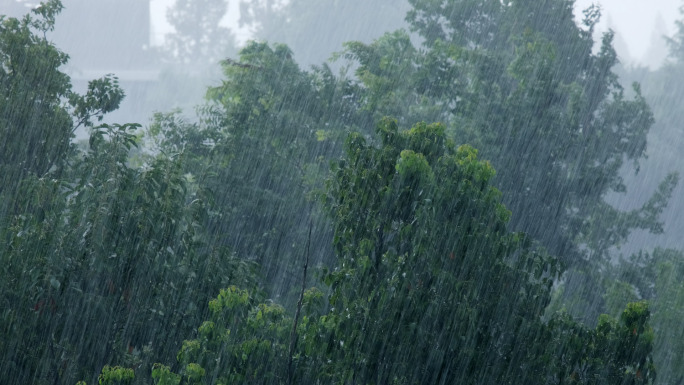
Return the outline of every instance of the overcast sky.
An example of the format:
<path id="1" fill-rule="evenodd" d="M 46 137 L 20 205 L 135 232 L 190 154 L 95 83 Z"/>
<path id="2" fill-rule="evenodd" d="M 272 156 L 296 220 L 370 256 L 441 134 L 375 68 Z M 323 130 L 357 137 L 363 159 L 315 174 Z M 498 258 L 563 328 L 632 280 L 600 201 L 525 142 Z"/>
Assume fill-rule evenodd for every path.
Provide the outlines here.
<path id="1" fill-rule="evenodd" d="M 674 23 L 679 17 L 679 7 L 683 2 L 680 0 L 576 0 L 577 9 L 584 9 L 594 1 L 603 7 L 603 16 L 601 24 L 602 29 L 606 29 L 609 19 L 613 29 L 619 33 L 627 43 L 631 56 L 640 61 L 646 54 L 649 47 L 652 35 L 656 27 L 656 20 L 659 14 L 665 24 L 658 27 L 671 35 L 674 31 Z M 575 15 L 582 15 L 579 11 Z"/>
<path id="2" fill-rule="evenodd" d="M 158 44 L 163 38 L 164 34 L 170 32 L 171 28 L 166 19 L 166 8 L 172 5 L 176 0 L 151 0 L 150 11 L 151 11 L 153 27 L 152 32 L 153 43 Z M 249 38 L 246 33 L 246 31 L 240 31 L 238 27 L 239 11 L 239 0 L 229 0 L 229 5 L 228 14 L 224 21 L 233 31 L 236 35 L 239 41 L 244 41 Z"/>
<path id="3" fill-rule="evenodd" d="M 620 34 L 627 44 L 630 56 L 637 61 L 642 61 L 647 53 L 656 24 L 656 20 L 659 14 L 665 24 L 659 26 L 660 30 L 671 34 L 674 30 L 674 21 L 679 18 L 678 9 L 683 0 L 576 0 L 577 15 L 581 15 L 580 11 L 595 2 L 601 5 L 603 9 L 603 16 L 600 26 L 601 30 L 607 29 L 609 25 Z M 159 42 L 165 33 L 169 32 L 170 28 L 165 19 L 165 9 L 175 1 L 173 0 L 151 0 L 151 7 L 153 26 L 153 37 L 155 42 Z M 238 0 L 230 0 L 229 13 L 225 21 L 236 33 L 239 39 L 243 41 L 249 37 L 245 31 L 237 31 L 238 10 Z"/>

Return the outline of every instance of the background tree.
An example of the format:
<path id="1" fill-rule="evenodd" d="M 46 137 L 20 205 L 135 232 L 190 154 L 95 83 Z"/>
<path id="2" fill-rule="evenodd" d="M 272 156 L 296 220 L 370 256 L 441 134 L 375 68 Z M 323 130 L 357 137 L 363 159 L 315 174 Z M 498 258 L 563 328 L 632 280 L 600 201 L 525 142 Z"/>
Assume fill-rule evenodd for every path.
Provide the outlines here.
<path id="1" fill-rule="evenodd" d="M 221 21 L 225 16 L 228 10 L 228 3 L 224 0 L 178 0 L 167 10 L 167 19 L 175 31 L 167 35 L 165 39 L 165 49 L 176 62 L 198 66 L 197 70 L 214 67 L 219 61 L 235 52 L 235 43 L 233 34 L 229 29 L 221 25 Z"/>
<path id="2" fill-rule="evenodd" d="M 673 317 L 678 317 L 683 306 L 680 281 L 682 253 L 681 230 L 682 222 L 679 214 L 682 209 L 681 199 L 674 199 L 663 217 L 665 233 L 657 237 L 647 234 L 634 234 L 624 252 L 631 256 L 622 260 L 614 279 L 627 287 L 634 295 L 650 301 L 653 312 L 653 326 L 655 331 L 654 360 L 658 368 L 658 383 L 677 383 L 684 379 L 679 359 L 682 348 L 679 343 L 679 328 L 672 328 Z M 622 67 L 621 74 L 625 80 L 639 80 L 643 86 L 643 94 L 652 107 L 656 122 L 649 135 L 649 157 L 642 165 L 642 175 L 625 177 L 627 185 L 634 186 L 633 192 L 619 202 L 626 206 L 633 200 L 651 191 L 653 180 L 660 178 L 667 172 L 684 172 L 678 145 L 682 136 L 681 123 L 683 119 L 681 97 L 684 87 L 680 79 L 684 69 L 681 52 L 684 33 L 682 21 L 678 20 L 673 35 L 665 37 L 670 49 L 670 58 L 658 69 Z M 681 196 L 681 185 L 674 191 L 673 196 Z"/>
<path id="3" fill-rule="evenodd" d="M 177 0 L 167 9 L 166 20 L 173 27 L 173 31 L 165 35 L 163 44 L 153 49 L 155 65 L 159 72 L 158 80 L 149 86 L 144 103 L 150 115 L 144 118 L 152 118 L 153 114 L 162 111 L 180 110 L 186 120 L 195 121 L 194 108 L 201 103 L 208 87 L 221 81 L 220 61 L 228 57 L 234 57 L 237 53 L 238 49 L 233 32 L 221 23 L 229 11 L 227 0 Z"/>
<path id="4" fill-rule="evenodd" d="M 654 185 L 669 173 L 676 172 L 680 174 L 684 171 L 684 166 L 680 160 L 678 144 L 682 135 L 681 123 L 683 119 L 681 97 L 684 87 L 680 79 L 684 73 L 680 52 L 684 36 L 684 31 L 680 20 L 671 36 L 660 36 L 669 43 L 670 57 L 662 66 L 656 69 L 622 66 L 619 72 L 623 82 L 640 81 L 644 97 L 652 108 L 655 119 L 655 123 L 648 136 L 648 158 L 641 162 L 641 173 L 634 175 L 624 173 L 625 182 L 631 189 L 625 196 L 613 196 L 610 200 L 623 207 L 630 208 L 654 190 Z M 642 232 L 635 232 L 623 249 L 625 255 L 636 253 L 643 247 L 649 252 L 656 248 L 665 248 L 682 249 L 682 244 L 679 235 L 682 224 L 679 213 L 683 209 L 681 200 L 673 199 L 667 211 L 663 213 L 664 234 L 657 236 Z M 680 185 L 673 191 L 673 196 L 680 196 L 684 187 Z"/>
<path id="5" fill-rule="evenodd" d="M 384 0 L 372 2 L 353 0 L 343 2 L 331 0 L 321 1 L 295 0 L 290 1 L 270 0 L 240 1 L 240 26 L 249 26 L 254 36 L 260 39 L 288 44 L 297 54 L 297 61 L 305 66 L 314 65 L 327 60 L 333 52 L 339 51 L 345 42 L 355 40 L 369 42 L 385 33 L 405 26 L 404 17 L 409 8 L 408 1 L 392 1 Z"/>
<path id="6" fill-rule="evenodd" d="M 681 62 L 684 57 L 684 20 L 679 20 L 675 21 L 676 30 L 673 36 L 665 36 L 663 37 L 666 41 L 670 49 L 669 56 L 677 62 Z M 684 14 L 684 6 L 679 8 L 680 14 Z"/>

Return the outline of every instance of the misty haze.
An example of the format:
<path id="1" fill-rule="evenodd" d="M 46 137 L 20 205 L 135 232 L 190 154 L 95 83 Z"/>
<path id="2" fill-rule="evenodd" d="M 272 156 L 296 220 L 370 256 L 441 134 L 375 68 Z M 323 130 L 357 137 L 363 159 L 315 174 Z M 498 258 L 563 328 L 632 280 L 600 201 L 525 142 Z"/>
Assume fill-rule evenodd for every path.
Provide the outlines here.
<path id="1" fill-rule="evenodd" d="M 676 1 L 586 0 L 101 0 L 5 0 L 0 3 L 0 381 L 2 385 L 369 384 L 684 384 L 684 193 L 678 177 L 684 169 L 684 11 Z"/>

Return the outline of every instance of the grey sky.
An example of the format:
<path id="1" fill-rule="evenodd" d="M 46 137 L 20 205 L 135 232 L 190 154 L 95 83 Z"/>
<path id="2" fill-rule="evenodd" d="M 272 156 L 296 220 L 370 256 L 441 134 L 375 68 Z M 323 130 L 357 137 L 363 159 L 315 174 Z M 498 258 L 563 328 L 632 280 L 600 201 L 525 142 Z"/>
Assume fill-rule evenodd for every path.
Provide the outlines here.
<path id="1" fill-rule="evenodd" d="M 592 3 L 598 3 L 603 8 L 603 17 L 600 26 L 602 30 L 608 29 L 608 21 L 613 25 L 609 26 L 619 33 L 627 44 L 631 56 L 636 60 L 642 62 L 648 51 L 658 15 L 662 17 L 663 25 L 658 26 L 660 30 L 674 33 L 674 23 L 679 17 L 678 9 L 682 1 L 676 0 L 576 0 L 576 6 L 578 10 L 584 9 Z M 575 13 L 579 15 L 580 11 Z"/>

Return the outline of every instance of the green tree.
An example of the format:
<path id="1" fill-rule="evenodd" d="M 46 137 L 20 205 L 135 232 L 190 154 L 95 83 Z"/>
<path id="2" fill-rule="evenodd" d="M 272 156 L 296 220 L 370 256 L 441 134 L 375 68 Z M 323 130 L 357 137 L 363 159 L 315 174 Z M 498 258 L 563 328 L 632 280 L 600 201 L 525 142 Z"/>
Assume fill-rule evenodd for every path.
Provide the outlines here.
<path id="1" fill-rule="evenodd" d="M 32 14 L 19 18 L 0 16 L 0 116 L 0 171 L 7 182 L 0 187 L 0 195 L 4 195 L 0 209 L 0 215 L 11 212 L 16 184 L 29 174 L 39 177 L 58 174 L 64 169 L 69 154 L 72 149 L 71 141 L 76 128 L 117 108 L 124 95 L 113 77 L 108 77 L 90 82 L 87 95 L 81 96 L 72 92 L 69 77 L 60 71 L 60 67 L 67 63 L 68 56 L 59 50 L 46 38 L 46 34 L 53 30 L 56 16 L 63 7 L 59 0 L 51 0 L 32 10 Z"/>
<path id="2" fill-rule="evenodd" d="M 159 155 L 146 161 L 142 167 L 130 166 L 129 152 L 136 144 L 135 125 L 105 125 L 94 128 L 88 151 L 74 161 L 62 180 L 27 179 L 24 185 L 25 200 L 36 205 L 32 211 L 16 216 L 2 235 L 9 241 L 3 249 L 3 301 L 7 306 L 4 315 L 7 336 L 22 336 L 3 340 L 4 368 L 17 383 L 25 382 L 26 376 L 57 383 L 73 383 L 74 379 L 91 377 L 103 364 L 116 363 L 130 368 L 150 364 L 149 358 L 168 360 L 174 356 L 183 339 L 197 326 L 207 309 L 198 298 L 208 299 L 219 288 L 234 284 L 254 288 L 253 267 L 212 242 L 202 227 L 208 213 L 200 190 L 185 177 L 180 159 Z"/>
<path id="3" fill-rule="evenodd" d="M 126 385 L 130 384 L 135 377 L 133 370 L 119 367 L 115 367 L 105 366 L 102 371 L 98 378 L 98 385 Z"/>
<path id="4" fill-rule="evenodd" d="M 639 229 L 661 234 L 663 230 L 659 218 L 677 182 L 675 174 L 665 177 L 652 197 L 641 206 L 628 211 L 617 210 L 603 199 L 610 193 L 623 193 L 626 189 L 620 171 L 632 162 L 636 167 L 645 154 L 647 133 L 654 121 L 651 112 L 636 83 L 631 92 L 625 91 L 612 71 L 618 60 L 611 45 L 612 33 L 604 34 L 599 49 L 594 53 L 593 31 L 600 15 L 596 7 L 588 8 L 581 24 L 575 22 L 572 0 L 550 0 L 541 2 L 458 0 L 432 1 L 412 0 L 408 20 L 412 29 L 423 38 L 422 48 L 415 48 L 407 33 L 401 31 L 386 35 L 370 44 L 350 42 L 342 54 L 354 66 L 359 85 L 363 88 L 361 107 L 376 117 L 390 115 L 409 126 L 421 121 L 440 121 L 445 123 L 447 132 L 458 144 L 467 143 L 479 148 L 483 157 L 490 160 L 499 171 L 493 182 L 503 193 L 503 202 L 514 212 L 508 225 L 511 230 L 521 231 L 538 241 L 577 273 L 567 275 L 564 302 L 579 300 L 593 305 L 572 312 L 593 324 L 603 307 L 602 291 L 590 289 L 600 286 L 600 279 L 592 275 L 608 260 L 610 253 L 625 242 L 632 230 Z M 574 281 L 582 276 L 588 281 Z"/>
<path id="5" fill-rule="evenodd" d="M 680 342 L 684 340 L 684 332 L 677 325 L 678 321 L 684 316 L 684 285 L 680 279 L 684 273 L 684 263 L 682 263 L 682 252 L 670 250 L 654 250 L 652 259 L 655 266 L 655 277 L 651 277 L 655 283 L 654 290 L 655 298 L 650 298 L 654 312 L 652 323 L 656 333 L 654 359 L 663 379 L 662 383 L 676 383 L 684 380 L 684 358 L 681 354 L 684 350 L 684 345 Z"/>
<path id="6" fill-rule="evenodd" d="M 566 314 L 556 314 L 547 323 L 542 318 L 559 264 L 522 235 L 506 231 L 506 222 L 511 214 L 500 202 L 500 193 L 489 184 L 495 172 L 487 162 L 478 161 L 475 150 L 467 146 L 455 147 L 445 136 L 443 125 L 416 124 L 411 130 L 400 132 L 394 121 L 386 119 L 378 127 L 379 147 L 369 144 L 360 134 L 351 134 L 345 144 L 346 155 L 335 167 L 327 186 L 326 204 L 333 218 L 338 266 L 324 278 L 331 288 L 327 309 L 321 306 L 322 293 L 314 288 L 304 292 L 303 311 L 297 334 L 288 333 L 293 322 L 282 307 L 272 303 L 260 303 L 246 291 L 230 286 L 210 302 L 211 316 L 198 330 L 198 338 L 185 341 L 178 355 L 180 374 L 190 383 L 341 383 L 479 383 L 650 384 L 656 375 L 650 354 L 654 334 L 648 325 L 649 311 L 645 303 L 628 304 L 619 322 L 605 315 L 593 330 L 574 321 Z M 285 368 L 291 359 L 295 368 L 290 381 Z M 296 345 L 290 344 L 292 337 L 299 339 Z M 298 347 L 288 352 L 287 345 Z"/>
<path id="7" fill-rule="evenodd" d="M 661 231 L 655 222 L 677 180 L 665 180 L 656 202 L 633 212 L 621 213 L 605 204 L 602 197 L 609 191 L 625 191 L 619 171 L 626 159 L 636 161 L 644 154 L 647 132 L 653 120 L 647 105 L 636 89 L 636 97 L 629 101 L 611 69 L 618 61 L 611 45 L 612 34 L 605 35 L 599 53 L 592 54 L 594 24 L 599 20 L 596 9 L 588 9 L 582 28 L 575 24 L 570 1 L 554 0 L 541 4 L 517 1 L 507 2 L 452 1 L 434 2 L 412 1 L 413 8 L 408 17 L 413 27 L 424 39 L 424 51 L 415 50 L 406 34 L 389 34 L 370 45 L 350 42 L 345 56 L 359 63 L 356 74 L 366 89 L 365 107 L 379 115 L 397 114 L 400 121 L 410 124 L 429 118 L 448 123 L 447 129 L 459 143 L 472 143 L 482 150 L 484 156 L 502 171 L 494 182 L 504 193 L 504 202 L 514 213 L 510 225 L 512 229 L 523 231 L 539 241 L 566 262 L 578 263 L 582 256 L 579 245 L 591 251 L 590 259 L 603 259 L 609 247 L 623 243 L 630 227 Z M 601 219 L 610 217 L 610 224 Z"/>
<path id="8" fill-rule="evenodd" d="M 219 295 L 209 303 L 211 314 L 210 321 L 205 321 L 198 329 L 198 339 L 185 341 L 177 357 L 185 376 L 191 377 L 193 372 L 206 373 L 207 383 L 277 383 L 283 381 L 288 351 L 287 339 L 292 321 L 286 315 L 283 307 L 273 303 L 257 303 L 247 291 L 232 286 L 221 291 Z"/>
<path id="9" fill-rule="evenodd" d="M 548 323 L 540 338 L 543 342 L 541 350 L 532 350 L 532 358 L 539 366 L 534 370 L 544 374 L 539 378 L 540 383 L 573 384 L 653 384 L 656 378 L 656 372 L 651 352 L 654 338 L 653 330 L 649 325 L 650 312 L 646 301 L 627 304 L 618 321 L 607 315 L 600 316 L 596 328 L 592 330 L 573 320 L 565 313 L 556 314 Z"/>
<path id="10" fill-rule="evenodd" d="M 67 55 L 61 52 L 48 42 L 44 34 L 53 29 L 55 16 L 61 8 L 61 3 L 54 0 L 33 11 L 34 16 L 27 15 L 20 19 L 0 16 L 0 82 L 2 89 L 0 100 L 0 140 L 2 144 L 0 151 L 0 167 L 7 180 L 19 180 L 29 172 L 42 176 L 52 168 L 61 166 L 69 147 L 73 128 L 73 121 L 67 109 L 62 106 L 62 101 L 70 95 L 70 85 L 68 76 L 59 71 L 59 67 L 66 63 Z"/>
<path id="11" fill-rule="evenodd" d="M 292 52 L 286 46 L 252 42 L 241 50 L 239 60 L 226 59 L 222 64 L 225 81 L 207 91 L 208 103 L 200 108 L 200 121 L 195 124 L 184 121 L 176 114 L 158 114 L 151 135 L 161 150 L 167 153 L 183 153 L 186 169 L 210 195 L 212 210 L 218 212 L 204 224 L 209 233 L 218 235 L 215 240 L 217 244 L 227 246 L 242 258 L 259 262 L 265 280 L 270 288 L 277 290 L 273 295 L 285 295 L 293 284 L 294 259 L 302 255 L 310 215 L 321 224 L 324 220 L 309 198 L 313 190 L 321 187 L 329 158 L 340 152 L 340 137 L 348 128 L 366 124 L 365 116 L 359 112 L 348 83 L 335 78 L 325 65 L 310 72 L 302 71 L 294 60 Z M 329 231 L 323 225 L 317 226 L 312 247 L 313 266 L 325 258 L 330 261 Z"/>
<path id="12" fill-rule="evenodd" d="M 490 183 L 495 173 L 489 163 L 476 160 L 476 151 L 468 146 L 457 147 L 445 137 L 445 126 L 420 123 L 401 133 L 393 121 L 386 120 L 378 126 L 379 147 L 369 144 L 359 134 L 351 134 L 346 145 L 346 157 L 335 167 L 328 185 L 327 206 L 334 217 L 335 235 L 334 245 L 341 264 L 326 278 L 332 284 L 331 309 L 321 322 L 332 325 L 324 352 L 330 354 L 326 382 L 396 383 L 546 383 L 555 377 L 554 383 L 648 383 L 656 376 L 651 357 L 653 334 L 647 323 L 650 314 L 645 303 L 629 305 L 619 323 L 603 316 L 594 331 L 560 314 L 546 324 L 541 317 L 550 299 L 550 289 L 559 264 L 522 235 L 508 232 L 506 225 L 511 213 L 500 203 L 501 195 Z"/>
<path id="13" fill-rule="evenodd" d="M 5 85 L 0 103 L 0 137 L 4 143 L 0 163 L 6 182 L 0 189 L 3 203 L 0 212 L 1 310 L 0 368 L 10 383 L 70 383 L 82 377 L 94 382 L 101 367 L 114 361 L 129 367 L 147 364 L 147 357 L 173 357 L 184 336 L 196 327 L 204 312 L 202 296 L 208 299 L 215 291 L 232 283 L 250 288 L 254 286 L 252 265 L 238 259 L 226 248 L 211 242 L 202 226 L 208 219 L 207 193 L 184 174 L 183 156 L 147 156 L 141 153 L 136 161 L 130 157 L 139 142 L 136 124 L 94 126 L 107 113 L 117 108 L 124 95 L 113 74 L 90 82 L 84 96 L 72 92 L 69 78 L 58 70 L 68 57 L 45 39 L 62 4 L 52 0 L 21 19 L 2 18 L 0 26 L 0 82 Z M 73 132 L 80 126 L 90 131 L 90 141 L 82 152 L 72 145 Z"/>
<path id="14" fill-rule="evenodd" d="M 287 368 L 291 351 L 288 348 L 291 336 L 292 320 L 283 307 L 270 301 L 265 302 L 258 294 L 232 286 L 220 290 L 218 296 L 210 301 L 208 319 L 199 326 L 194 338 L 184 341 L 176 357 L 178 370 L 178 374 L 174 373 L 170 367 L 157 363 L 152 366 L 152 377 L 157 385 L 176 384 L 218 384 L 229 383 L 274 384 L 294 383 L 288 382 Z M 322 293 L 316 289 L 308 289 L 303 296 L 303 309 L 306 315 L 302 319 L 300 329 L 317 324 L 316 317 L 320 316 Z M 303 359 L 302 350 L 298 348 L 294 356 L 296 360 Z M 307 342 L 305 336 L 300 342 Z M 309 350 L 313 347 L 307 344 Z"/>
<path id="15" fill-rule="evenodd" d="M 677 250 L 656 248 L 652 253 L 641 252 L 634 255 L 615 268 L 615 281 L 626 288 L 637 294 L 642 298 L 649 301 L 653 314 L 651 323 L 655 333 L 653 359 L 658 369 L 658 383 L 677 383 L 684 379 L 683 363 L 681 352 L 684 351 L 684 346 L 681 342 L 684 336 L 678 322 L 684 314 L 684 286 L 681 281 L 681 277 L 684 272 L 683 252 Z"/>
<path id="16" fill-rule="evenodd" d="M 549 300 L 549 289 L 557 268 L 556 262 L 520 234 L 507 233 L 506 225 L 511 213 L 500 203 L 501 193 L 490 185 L 495 170 L 486 162 L 477 161 L 475 150 L 468 146 L 457 147 L 445 137 L 445 126 L 418 124 L 408 131 L 400 132 L 395 122 L 386 119 L 379 126 L 380 148 L 368 143 L 361 135 L 353 134 L 347 140 L 345 158 L 334 169 L 328 185 L 327 205 L 334 219 L 335 237 L 334 243 L 340 266 L 326 278 L 332 284 L 331 309 L 326 321 L 335 324 L 327 349 L 332 351 L 331 382 L 390 383 L 437 383 L 454 380 L 465 383 L 488 383 L 518 376 L 524 378 L 526 341 L 532 344 L 536 330 L 542 327 L 540 316 Z"/>

